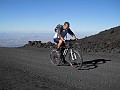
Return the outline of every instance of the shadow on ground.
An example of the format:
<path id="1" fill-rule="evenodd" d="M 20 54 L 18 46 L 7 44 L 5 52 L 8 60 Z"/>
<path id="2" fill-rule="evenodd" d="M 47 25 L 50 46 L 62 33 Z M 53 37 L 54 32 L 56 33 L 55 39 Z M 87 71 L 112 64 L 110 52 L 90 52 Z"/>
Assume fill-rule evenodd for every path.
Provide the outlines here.
<path id="1" fill-rule="evenodd" d="M 112 60 L 99 59 L 94 59 L 96 60 L 85 61 L 84 60 L 83 65 L 81 69 L 79 70 L 88 70 L 97 68 L 100 64 L 104 64 L 109 61 L 110 61 Z"/>

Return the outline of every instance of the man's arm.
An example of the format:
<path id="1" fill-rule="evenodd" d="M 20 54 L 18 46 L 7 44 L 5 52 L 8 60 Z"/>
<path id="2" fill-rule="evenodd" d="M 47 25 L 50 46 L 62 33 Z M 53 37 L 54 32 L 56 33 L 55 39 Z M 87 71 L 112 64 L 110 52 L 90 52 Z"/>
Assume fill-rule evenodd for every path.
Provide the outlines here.
<path id="1" fill-rule="evenodd" d="M 79 39 L 74 35 L 73 34 L 73 38 L 77 40 Z"/>
<path id="2" fill-rule="evenodd" d="M 75 39 L 77 40 L 77 38 L 73 32 L 72 33 L 71 29 L 68 29 L 68 33 Z"/>

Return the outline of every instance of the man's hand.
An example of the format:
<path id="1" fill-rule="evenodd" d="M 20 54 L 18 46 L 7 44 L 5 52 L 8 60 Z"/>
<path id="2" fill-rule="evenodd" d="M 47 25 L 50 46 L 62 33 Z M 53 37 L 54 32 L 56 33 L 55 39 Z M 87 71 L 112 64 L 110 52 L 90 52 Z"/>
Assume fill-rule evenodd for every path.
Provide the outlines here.
<path id="1" fill-rule="evenodd" d="M 78 38 L 75 39 L 78 40 Z"/>
<path id="2" fill-rule="evenodd" d="M 78 40 L 78 39 L 74 34 L 73 38 L 76 40 Z"/>

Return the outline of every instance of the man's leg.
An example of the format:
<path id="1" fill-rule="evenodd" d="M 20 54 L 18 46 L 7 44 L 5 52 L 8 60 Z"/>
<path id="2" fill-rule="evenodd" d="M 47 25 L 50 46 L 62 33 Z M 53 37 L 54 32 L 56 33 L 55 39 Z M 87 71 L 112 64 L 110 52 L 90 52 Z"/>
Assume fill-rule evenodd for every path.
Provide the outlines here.
<path id="1" fill-rule="evenodd" d="M 55 42 L 57 43 L 57 49 L 59 50 L 61 46 L 63 41 L 59 38 L 55 38 L 54 41 Z"/>
<path id="2" fill-rule="evenodd" d="M 58 51 L 59 50 L 63 42 L 60 38 L 58 45 L 57 49 L 58 47 Z"/>
<path id="3" fill-rule="evenodd" d="M 65 49 L 66 48 L 62 47 L 60 51 L 61 55 L 63 58 L 62 62 L 68 66 L 70 64 L 65 60 L 65 56 L 64 58 L 63 53 Z M 59 44 L 58 47 L 58 49 L 62 46 L 64 46 L 64 43 L 61 39 L 58 44 Z M 59 47 L 59 45 L 60 45 L 60 46 Z M 58 50 L 58 51 L 59 51 L 60 50 Z"/>

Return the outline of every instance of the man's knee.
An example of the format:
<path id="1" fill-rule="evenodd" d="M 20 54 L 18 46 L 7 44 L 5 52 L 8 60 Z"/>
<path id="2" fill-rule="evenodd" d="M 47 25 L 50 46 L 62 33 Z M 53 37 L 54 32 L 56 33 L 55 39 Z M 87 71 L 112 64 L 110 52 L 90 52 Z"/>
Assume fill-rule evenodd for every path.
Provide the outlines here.
<path id="1" fill-rule="evenodd" d="M 59 40 L 59 43 L 63 43 L 63 40 Z"/>

